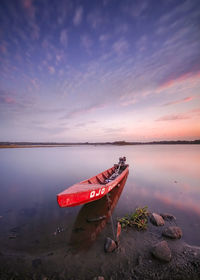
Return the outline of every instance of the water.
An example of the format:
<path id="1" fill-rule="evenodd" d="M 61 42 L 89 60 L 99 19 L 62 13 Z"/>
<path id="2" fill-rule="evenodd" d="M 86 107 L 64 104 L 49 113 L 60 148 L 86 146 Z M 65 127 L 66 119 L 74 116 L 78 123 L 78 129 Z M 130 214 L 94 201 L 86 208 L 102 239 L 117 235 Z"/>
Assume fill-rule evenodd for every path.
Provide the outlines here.
<path id="1" fill-rule="evenodd" d="M 114 221 L 119 217 L 131 212 L 137 207 L 147 205 L 149 210 L 158 213 L 165 212 L 172 213 L 177 219 L 177 223 L 183 230 L 183 240 L 192 245 L 200 245 L 200 203 L 200 145 L 157 145 L 135 146 L 86 146 L 79 146 L 48 148 L 0 149 L 0 251 L 24 253 L 37 255 L 57 250 L 64 246 L 66 250 L 76 239 L 73 234 L 85 230 L 83 225 L 81 225 L 82 213 L 90 213 L 82 206 L 60 209 L 56 200 L 56 194 L 73 184 L 88 178 L 110 167 L 118 160 L 119 156 L 126 156 L 130 167 L 129 175 L 118 202 L 113 210 L 113 217 Z M 96 229 L 101 237 L 105 228 L 111 231 L 111 223 Z M 91 209 L 92 214 L 102 207 L 99 203 Z M 84 234 L 79 234 L 84 244 Z M 94 237 L 93 243 L 100 242 Z M 106 214 L 103 212 L 98 215 Z"/>

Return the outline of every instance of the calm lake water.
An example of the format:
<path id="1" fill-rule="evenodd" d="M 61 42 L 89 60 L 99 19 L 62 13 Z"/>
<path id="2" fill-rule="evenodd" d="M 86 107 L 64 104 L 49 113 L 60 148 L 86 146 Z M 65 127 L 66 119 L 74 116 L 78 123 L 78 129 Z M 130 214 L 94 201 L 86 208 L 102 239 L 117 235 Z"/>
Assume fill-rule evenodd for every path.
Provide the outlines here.
<path id="1" fill-rule="evenodd" d="M 59 208 L 56 199 L 56 194 L 75 183 L 93 176 L 110 167 L 117 162 L 120 156 L 126 156 L 130 166 L 128 178 L 124 187 L 118 195 L 113 213 L 113 219 L 129 213 L 139 206 L 147 206 L 150 211 L 159 213 L 164 212 L 172 213 L 177 218 L 176 222 L 183 230 L 183 240 L 192 245 L 200 245 L 200 154 L 200 145 L 147 145 L 145 146 L 75 146 L 50 148 L 0 149 L 0 247 L 2 251 L 23 252 L 38 254 L 46 251 L 58 249 L 64 245 L 73 243 L 74 240 L 78 240 L 75 235 L 82 237 L 81 242 L 84 243 L 84 234 L 78 234 L 83 230 L 82 215 L 97 211 L 101 208 L 100 204 L 94 205 L 69 208 Z M 105 227 L 112 227 L 109 222 Z"/>

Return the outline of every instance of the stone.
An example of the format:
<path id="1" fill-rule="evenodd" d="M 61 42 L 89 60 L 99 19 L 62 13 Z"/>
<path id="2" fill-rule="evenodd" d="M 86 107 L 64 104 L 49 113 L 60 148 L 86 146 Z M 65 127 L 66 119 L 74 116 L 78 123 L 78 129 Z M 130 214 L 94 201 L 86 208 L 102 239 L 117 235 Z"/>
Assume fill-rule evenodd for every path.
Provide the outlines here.
<path id="1" fill-rule="evenodd" d="M 102 276 L 96 276 L 98 277 L 94 277 L 93 280 L 102 280 L 106 279 Z"/>
<path id="2" fill-rule="evenodd" d="M 171 214 L 167 213 L 161 213 L 160 216 L 162 216 L 163 219 L 168 221 L 169 220 L 176 220 L 176 217 Z"/>
<path id="3" fill-rule="evenodd" d="M 181 228 L 180 228 L 176 226 L 172 226 L 165 228 L 162 233 L 163 236 L 168 237 L 172 239 L 180 239 L 182 236 L 182 232 Z"/>
<path id="4" fill-rule="evenodd" d="M 32 260 L 32 266 L 35 268 L 37 268 L 42 265 L 42 262 L 40 258 L 39 258 Z"/>
<path id="5" fill-rule="evenodd" d="M 150 216 L 150 219 L 151 223 L 157 226 L 163 226 L 165 223 L 164 219 L 158 214 L 154 213 L 153 212 Z"/>
<path id="6" fill-rule="evenodd" d="M 115 241 L 108 237 L 107 237 L 105 241 L 104 248 L 105 252 L 108 252 L 109 253 L 114 251 L 117 247 L 117 245 Z"/>
<path id="7" fill-rule="evenodd" d="M 138 265 L 142 265 L 143 261 L 142 258 L 143 257 L 139 255 L 138 259 L 137 260 Z"/>
<path id="8" fill-rule="evenodd" d="M 170 261 L 172 256 L 171 255 L 171 251 L 166 241 L 162 241 L 158 243 L 157 243 L 152 250 L 152 253 L 154 257 L 162 261 L 168 262 Z"/>

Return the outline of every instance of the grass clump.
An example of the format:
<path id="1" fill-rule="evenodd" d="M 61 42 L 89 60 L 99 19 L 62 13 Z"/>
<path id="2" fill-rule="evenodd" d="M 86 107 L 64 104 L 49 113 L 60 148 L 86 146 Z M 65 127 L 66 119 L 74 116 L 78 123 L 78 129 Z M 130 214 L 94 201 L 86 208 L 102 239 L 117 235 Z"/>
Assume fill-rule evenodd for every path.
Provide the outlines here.
<path id="1" fill-rule="evenodd" d="M 144 230 L 147 228 L 148 220 L 148 213 L 147 206 L 146 206 L 142 208 L 136 208 L 135 212 L 129 215 L 125 215 L 124 217 L 120 218 L 118 218 L 118 220 L 123 228 L 127 228 L 128 226 L 132 227 L 136 227 L 139 230 Z"/>

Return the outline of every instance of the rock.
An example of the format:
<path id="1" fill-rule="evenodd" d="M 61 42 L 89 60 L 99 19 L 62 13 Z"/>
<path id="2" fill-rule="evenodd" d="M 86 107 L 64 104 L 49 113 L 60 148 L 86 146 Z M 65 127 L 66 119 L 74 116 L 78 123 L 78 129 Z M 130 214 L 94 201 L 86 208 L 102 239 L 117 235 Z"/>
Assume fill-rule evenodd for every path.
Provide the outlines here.
<path id="1" fill-rule="evenodd" d="M 150 216 L 150 220 L 152 223 L 153 224 L 157 226 L 163 226 L 165 223 L 164 219 L 158 214 L 154 213 L 153 212 Z"/>
<path id="2" fill-rule="evenodd" d="M 176 226 L 172 226 L 165 228 L 162 233 L 163 236 L 168 237 L 174 239 L 180 239 L 182 236 L 182 232 L 181 228 L 180 228 Z"/>
<path id="3" fill-rule="evenodd" d="M 161 213 L 160 216 L 163 216 L 161 217 L 165 220 L 176 220 L 176 217 L 171 214 L 167 213 Z"/>
<path id="4" fill-rule="evenodd" d="M 117 245 L 115 241 L 108 237 L 107 237 L 105 241 L 104 248 L 105 252 L 113 252 L 117 247 Z"/>
<path id="5" fill-rule="evenodd" d="M 47 254 L 47 256 L 51 256 L 55 254 L 52 252 L 51 252 Z"/>
<path id="6" fill-rule="evenodd" d="M 42 265 L 42 262 L 40 258 L 39 258 L 32 260 L 32 266 L 35 268 L 37 268 Z"/>
<path id="7" fill-rule="evenodd" d="M 102 280 L 106 279 L 102 276 L 96 276 L 98 277 L 94 277 L 93 280 Z"/>
<path id="8" fill-rule="evenodd" d="M 169 262 L 171 259 L 171 251 L 166 241 L 162 241 L 158 243 L 157 243 L 153 249 L 152 248 L 152 252 L 153 256 L 162 261 Z"/>
<path id="9" fill-rule="evenodd" d="M 142 257 L 140 255 L 137 260 L 138 265 L 141 265 L 143 262 Z"/>
<path id="10" fill-rule="evenodd" d="M 9 236 L 9 239 L 16 239 L 17 237 L 17 235 L 13 233 L 12 232 Z"/>

